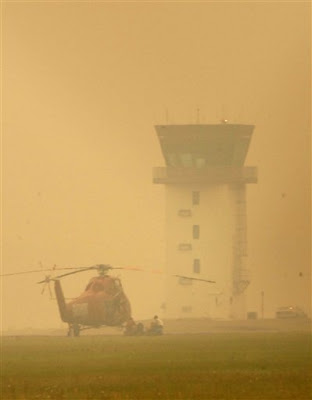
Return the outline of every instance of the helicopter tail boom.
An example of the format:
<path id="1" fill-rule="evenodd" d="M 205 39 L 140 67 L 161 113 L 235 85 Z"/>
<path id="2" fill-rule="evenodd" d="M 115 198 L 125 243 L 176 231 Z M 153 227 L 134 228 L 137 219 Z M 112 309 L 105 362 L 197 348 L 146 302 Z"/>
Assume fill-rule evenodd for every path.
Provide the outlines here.
<path id="1" fill-rule="evenodd" d="M 54 285 L 55 293 L 58 305 L 60 315 L 63 322 L 68 322 L 68 314 L 65 300 L 62 288 L 59 280 L 55 280 L 54 283 Z"/>

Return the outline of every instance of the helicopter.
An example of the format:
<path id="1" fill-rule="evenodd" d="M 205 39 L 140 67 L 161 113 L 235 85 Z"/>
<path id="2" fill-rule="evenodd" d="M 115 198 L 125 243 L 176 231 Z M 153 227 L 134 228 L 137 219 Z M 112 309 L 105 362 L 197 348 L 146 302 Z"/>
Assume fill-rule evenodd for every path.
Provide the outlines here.
<path id="1" fill-rule="evenodd" d="M 121 327 L 131 318 L 131 304 L 123 289 L 121 281 L 118 277 L 109 275 L 109 271 L 119 269 L 138 270 L 142 270 L 141 268 L 131 267 L 113 267 L 108 264 L 97 264 L 89 267 L 61 268 L 74 270 L 53 277 L 49 275 L 44 279 L 36 283 L 46 285 L 43 287 L 42 294 L 47 284 L 51 291 L 49 284 L 52 280 L 54 284 L 54 291 L 58 306 L 60 316 L 62 321 L 68 324 L 68 329 L 67 336 L 79 336 L 82 330 L 93 328 L 98 328 L 102 326 Z M 66 276 L 92 270 L 96 270 L 98 274 L 90 279 L 84 291 L 77 297 L 67 302 L 64 295 L 60 280 Z M 172 276 L 183 279 L 197 280 L 215 284 L 215 281 L 178 275 Z M 36 270 L 24 272 L 40 272 Z M 7 275 L 16 275 L 14 274 L 4 274 Z M 55 271 L 55 267 L 51 270 Z"/>
<path id="2" fill-rule="evenodd" d="M 97 328 L 103 325 L 110 326 L 120 326 L 128 320 L 131 316 L 131 306 L 129 300 L 125 294 L 119 278 L 108 275 L 108 271 L 112 269 L 121 269 L 121 267 L 114 268 L 109 265 L 101 264 L 85 268 L 80 268 L 75 271 L 56 276 L 53 278 L 48 277 L 37 283 L 49 283 L 50 280 L 54 281 L 54 289 L 61 320 L 69 325 L 68 336 L 78 336 L 81 330 L 94 327 Z M 60 278 L 89 270 L 98 270 L 98 276 L 92 277 L 88 283 L 84 291 L 76 298 L 66 303 L 61 284 Z"/>

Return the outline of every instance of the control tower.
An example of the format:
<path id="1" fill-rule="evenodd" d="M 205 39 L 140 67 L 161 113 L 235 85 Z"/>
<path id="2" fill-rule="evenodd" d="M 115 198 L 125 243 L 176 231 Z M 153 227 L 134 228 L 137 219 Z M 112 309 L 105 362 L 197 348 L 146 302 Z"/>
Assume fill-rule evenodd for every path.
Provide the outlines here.
<path id="1" fill-rule="evenodd" d="M 257 168 L 244 165 L 254 127 L 253 125 L 246 125 L 222 123 L 213 125 L 160 125 L 155 127 L 166 166 L 153 168 L 153 184 L 165 184 L 166 202 L 166 257 L 167 267 L 165 313 L 166 318 L 219 318 L 246 319 L 245 301 L 246 291 L 250 282 L 247 259 L 246 200 L 246 184 L 257 183 Z M 174 277 L 173 274 L 202 279 L 212 280 L 217 283 L 211 283 Z"/>

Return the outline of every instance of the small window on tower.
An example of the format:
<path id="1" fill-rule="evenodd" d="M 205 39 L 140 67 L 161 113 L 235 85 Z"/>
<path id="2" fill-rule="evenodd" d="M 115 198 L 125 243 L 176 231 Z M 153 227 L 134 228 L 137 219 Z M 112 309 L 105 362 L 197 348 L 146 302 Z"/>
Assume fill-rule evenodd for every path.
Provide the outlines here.
<path id="1" fill-rule="evenodd" d="M 193 272 L 199 274 L 200 272 L 200 259 L 194 259 L 193 262 Z"/>
<path id="2" fill-rule="evenodd" d="M 200 192 L 198 191 L 193 191 L 192 194 L 192 204 L 195 205 L 199 205 L 200 201 Z"/>
<path id="3" fill-rule="evenodd" d="M 198 225 L 193 225 L 193 239 L 199 239 L 200 235 L 200 226 Z"/>
<path id="4" fill-rule="evenodd" d="M 192 250 L 192 245 L 189 243 L 181 243 L 178 245 L 178 249 L 183 251 Z"/>
<path id="5" fill-rule="evenodd" d="M 181 209 L 178 211 L 178 215 L 182 217 L 189 217 L 193 214 L 192 213 L 190 209 Z"/>

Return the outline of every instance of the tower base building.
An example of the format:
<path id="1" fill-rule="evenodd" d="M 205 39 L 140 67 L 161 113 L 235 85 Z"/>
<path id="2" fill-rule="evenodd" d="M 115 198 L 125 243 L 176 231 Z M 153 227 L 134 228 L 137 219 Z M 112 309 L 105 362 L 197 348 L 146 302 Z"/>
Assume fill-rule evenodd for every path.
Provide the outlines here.
<path id="1" fill-rule="evenodd" d="M 250 282 L 247 259 L 246 184 L 257 182 L 257 168 L 244 166 L 245 161 L 254 126 L 248 125 L 221 124 L 219 125 L 168 125 L 156 126 L 156 130 L 166 166 L 154 168 L 153 175 L 153 183 L 165 185 L 166 199 L 166 253 L 167 267 L 165 313 L 165 318 L 187 318 L 242 319 L 246 318 L 245 299 L 247 289 Z M 210 284 L 204 280 L 215 281 Z"/>

